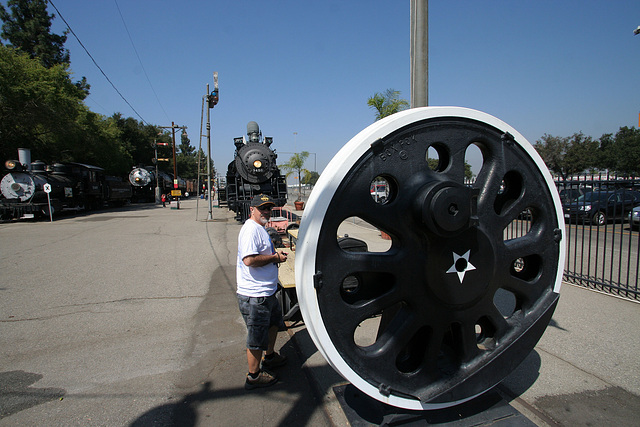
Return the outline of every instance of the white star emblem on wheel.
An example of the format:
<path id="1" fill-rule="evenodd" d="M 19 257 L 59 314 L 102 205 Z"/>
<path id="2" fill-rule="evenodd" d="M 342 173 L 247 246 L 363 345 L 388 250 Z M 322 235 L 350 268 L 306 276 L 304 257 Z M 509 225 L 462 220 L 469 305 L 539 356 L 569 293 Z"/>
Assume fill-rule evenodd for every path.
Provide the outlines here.
<path id="1" fill-rule="evenodd" d="M 468 250 L 465 254 L 461 256 L 454 252 L 453 253 L 453 264 L 446 273 L 457 273 L 457 274 L 461 284 L 464 279 L 466 272 L 471 271 L 477 269 L 474 265 L 469 262 L 470 250 Z"/>

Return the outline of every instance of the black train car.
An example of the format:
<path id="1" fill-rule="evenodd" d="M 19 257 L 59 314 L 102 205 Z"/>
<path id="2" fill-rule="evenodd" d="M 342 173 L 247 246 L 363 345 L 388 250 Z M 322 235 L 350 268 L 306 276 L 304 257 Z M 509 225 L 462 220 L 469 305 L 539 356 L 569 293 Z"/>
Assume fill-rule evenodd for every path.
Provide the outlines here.
<path id="1" fill-rule="evenodd" d="M 237 221 L 244 222 L 249 216 L 249 208 L 251 199 L 258 194 L 268 194 L 273 198 L 277 206 L 283 206 L 287 200 L 286 176 L 281 174 L 276 162 L 277 154 L 270 147 L 273 141 L 272 137 L 263 137 L 257 122 L 252 121 L 247 124 L 247 137 L 234 137 L 234 144 L 236 148 L 234 159 L 228 166 L 225 198 L 229 209 L 235 212 Z"/>
<path id="2" fill-rule="evenodd" d="M 107 204 L 123 204 L 129 202 L 131 197 L 131 186 L 119 178 L 105 175 L 103 169 L 99 167 L 80 163 L 56 163 L 48 165 L 41 161 L 31 162 L 29 149 L 19 149 L 19 160 L 9 160 L 5 162 L 6 173 L 0 182 L 0 215 L 1 219 L 26 218 L 49 214 L 49 203 L 51 207 L 51 214 L 72 210 L 76 211 L 100 208 Z"/>
<path id="3" fill-rule="evenodd" d="M 160 194 L 165 194 L 170 197 L 173 190 L 181 190 L 182 197 L 186 197 L 187 189 L 187 180 L 177 177 L 178 187 L 175 187 L 172 175 L 159 170 L 157 178 L 154 166 L 141 166 L 133 168 L 129 175 L 129 181 L 132 187 L 132 202 L 151 202 L 155 201 L 155 189 L 157 185 L 160 190 Z"/>

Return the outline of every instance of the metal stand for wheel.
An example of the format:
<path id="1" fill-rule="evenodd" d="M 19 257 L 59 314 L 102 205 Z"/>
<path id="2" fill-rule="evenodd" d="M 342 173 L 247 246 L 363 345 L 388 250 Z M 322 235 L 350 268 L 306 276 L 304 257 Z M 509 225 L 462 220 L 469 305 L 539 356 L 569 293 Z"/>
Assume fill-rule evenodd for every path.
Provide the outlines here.
<path id="1" fill-rule="evenodd" d="M 351 384 L 333 387 L 333 389 L 351 426 L 355 427 L 377 425 L 389 426 L 394 425 L 419 426 L 440 425 L 461 427 L 472 426 L 516 426 L 527 427 L 536 425 L 501 398 L 497 392 L 491 390 L 474 399 L 459 405 L 442 409 L 421 411 L 404 409 L 382 403 L 364 394 Z"/>

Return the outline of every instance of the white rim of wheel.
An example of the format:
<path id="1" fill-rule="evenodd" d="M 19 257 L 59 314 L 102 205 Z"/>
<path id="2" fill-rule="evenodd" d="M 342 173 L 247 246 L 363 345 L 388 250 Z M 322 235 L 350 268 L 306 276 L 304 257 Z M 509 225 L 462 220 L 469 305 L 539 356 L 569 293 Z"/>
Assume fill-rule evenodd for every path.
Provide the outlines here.
<path id="1" fill-rule="evenodd" d="M 320 352 L 332 367 L 361 391 L 381 402 L 407 409 L 436 409 L 453 406 L 473 398 L 451 402 L 431 404 L 394 395 L 382 395 L 378 389 L 358 375 L 341 357 L 329 336 L 323 321 L 314 284 L 315 265 L 317 252 L 317 239 L 320 234 L 322 224 L 330 203 L 338 187 L 354 164 L 359 159 L 370 149 L 373 142 L 417 121 L 441 117 L 459 117 L 483 122 L 512 135 L 516 143 L 525 150 L 543 176 L 548 188 L 556 189 L 553 179 L 542 159 L 530 143 L 518 132 L 509 125 L 493 116 L 476 110 L 459 107 L 423 107 L 403 111 L 376 122 L 363 130 L 350 140 L 334 157 L 321 175 L 306 205 L 304 217 L 299 230 L 295 269 L 296 288 L 301 310 L 309 333 Z M 558 267 L 553 292 L 560 293 L 566 250 L 565 243 L 560 244 Z M 551 191 L 559 227 L 564 233 L 564 224 L 562 206 L 557 191 Z"/>

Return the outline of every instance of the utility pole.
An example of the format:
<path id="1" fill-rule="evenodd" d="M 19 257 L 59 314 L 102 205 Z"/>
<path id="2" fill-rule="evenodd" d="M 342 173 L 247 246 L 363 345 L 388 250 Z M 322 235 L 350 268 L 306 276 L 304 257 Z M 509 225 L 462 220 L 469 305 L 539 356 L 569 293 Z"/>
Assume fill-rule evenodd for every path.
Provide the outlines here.
<path id="1" fill-rule="evenodd" d="M 159 178 L 158 161 L 167 161 L 170 159 L 164 158 L 158 158 L 158 152 L 157 147 L 158 145 L 165 146 L 170 145 L 167 143 L 157 142 L 157 138 L 154 138 L 154 142 L 155 156 L 154 160 L 155 166 L 156 183 L 155 194 L 155 204 L 159 204 L 161 200 L 161 190 L 159 184 Z M 158 135 L 162 135 L 162 133 L 158 133 Z"/>
<path id="2" fill-rule="evenodd" d="M 411 0 L 410 5 L 411 10 L 410 15 L 411 26 L 410 43 L 411 79 L 411 108 L 428 106 L 428 0 Z"/>
<path id="3" fill-rule="evenodd" d="M 214 85 L 214 89 L 209 95 L 209 86 L 207 83 L 207 122 L 206 126 L 207 134 L 208 156 L 207 167 L 207 187 L 209 204 L 208 209 L 208 215 L 207 220 L 212 220 L 212 206 L 211 183 L 211 152 L 210 123 L 210 109 L 214 108 L 219 99 L 218 78 L 218 72 L 213 72 Z"/>
<path id="4" fill-rule="evenodd" d="M 640 33 L 640 26 L 639 26 L 633 31 L 634 35 L 639 35 Z M 639 112 L 638 119 L 638 125 L 640 128 L 640 114 Z"/>
<path id="5" fill-rule="evenodd" d="M 175 196 L 177 201 L 177 209 L 181 208 L 179 203 L 181 194 L 176 194 L 181 192 L 177 190 L 178 188 L 178 178 L 177 171 L 176 154 L 175 129 L 181 129 L 185 135 L 186 133 L 187 126 L 178 126 L 172 121 L 171 126 L 159 126 L 159 128 L 164 129 L 171 129 L 172 131 L 173 158 L 174 178 L 174 189 L 177 189 L 172 192 L 172 196 Z"/>

